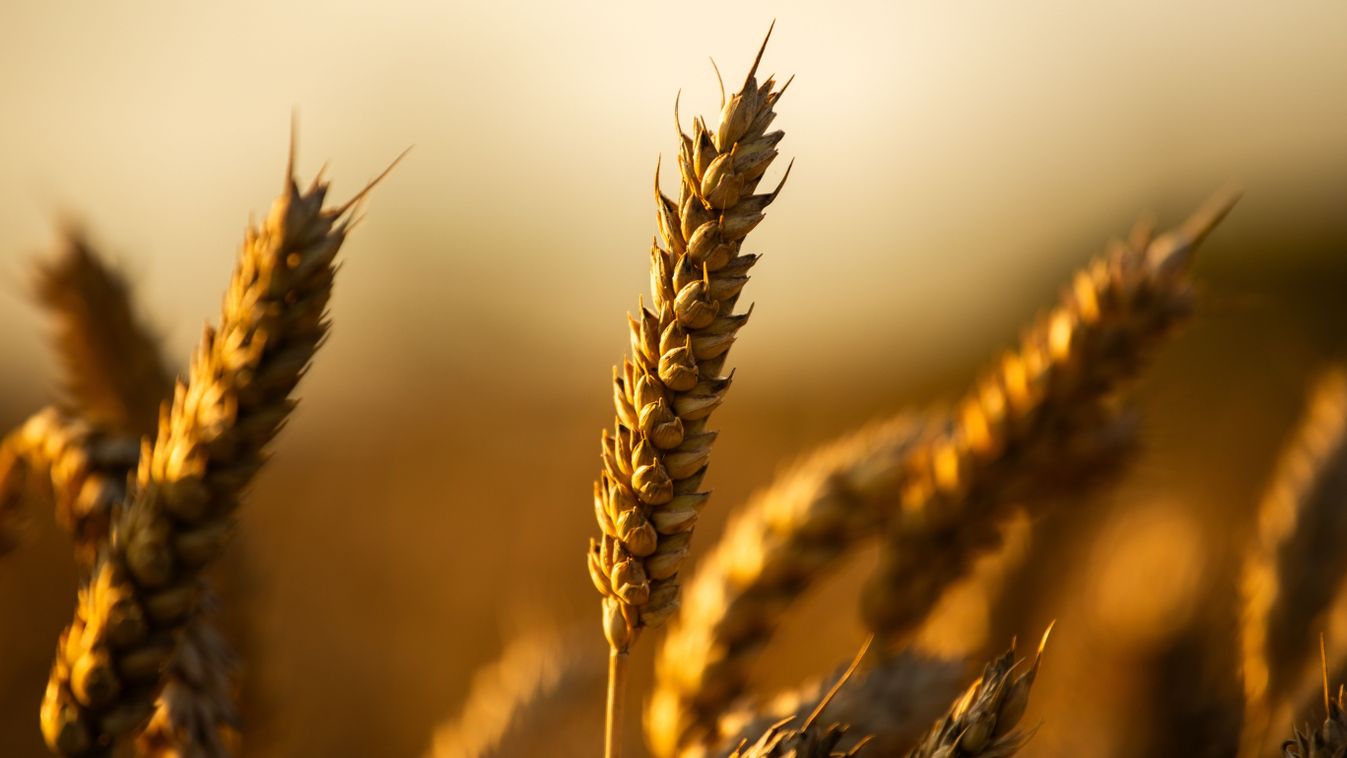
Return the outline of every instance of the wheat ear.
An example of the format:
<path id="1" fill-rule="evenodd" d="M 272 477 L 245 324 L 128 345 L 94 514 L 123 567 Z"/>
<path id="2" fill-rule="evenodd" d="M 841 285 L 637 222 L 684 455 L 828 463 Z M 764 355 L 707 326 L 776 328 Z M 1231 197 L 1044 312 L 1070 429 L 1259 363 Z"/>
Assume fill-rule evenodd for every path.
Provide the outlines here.
<path id="1" fill-rule="evenodd" d="M 201 572 L 220 552 L 241 494 L 264 461 L 264 450 L 294 406 L 291 394 L 328 330 L 325 312 L 335 271 L 334 258 L 349 229 L 351 202 L 332 211 L 323 208 L 328 186 L 320 180 L 302 192 L 289 173 L 283 192 L 263 224 L 248 231 L 225 301 L 219 330 L 207 329 L 191 364 L 188 381 L 177 385 L 172 405 L 162 410 L 157 439 L 143 450 L 130 499 L 80 596 L 75 619 L 62 635 L 42 708 L 42 728 L 49 747 L 62 754 L 107 753 L 117 739 L 149 720 L 169 662 L 201 599 Z"/>
<path id="2" fill-rule="evenodd" d="M 51 406 L 34 415 L 0 443 L 0 512 L 16 513 L 26 491 L 35 490 L 42 493 L 54 506 L 57 521 L 73 534 L 76 555 L 82 566 L 89 566 L 106 532 L 114 510 L 126 495 L 126 474 L 135 464 L 139 451 L 134 440 L 104 433 L 81 419 Z"/>
<path id="3" fill-rule="evenodd" d="M 1330 697 L 1327 680 L 1323 681 L 1323 697 L 1326 714 L 1325 720 L 1318 729 L 1312 729 L 1307 724 L 1303 732 L 1298 726 L 1294 730 L 1292 738 L 1282 743 L 1281 751 L 1284 758 L 1342 758 L 1347 755 L 1347 690 L 1339 686 L 1336 697 Z"/>
<path id="4" fill-rule="evenodd" d="M 1347 535 L 1347 369 L 1337 366 L 1320 376 L 1310 394 L 1302 419 L 1282 453 L 1260 507 L 1257 533 L 1245 564 L 1244 579 L 1245 624 L 1243 629 L 1244 675 L 1248 730 L 1264 730 L 1291 712 L 1294 695 L 1309 678 L 1313 628 L 1342 587 L 1347 561 L 1340 548 Z"/>
<path id="5" fill-rule="evenodd" d="M 1152 239 L 1148 226 L 1140 226 L 1128 242 L 1115 241 L 1108 253 L 1077 274 L 1058 305 L 1023 336 L 1018 349 L 1005 355 L 967 394 L 947 423 L 912 455 L 897 515 L 890 523 L 877 570 L 862 594 L 862 616 L 881 639 L 899 640 L 912 631 L 951 582 L 966 574 L 975 556 L 999 544 L 1000 523 L 1015 503 L 1042 504 L 1033 494 L 1048 480 L 1067 474 L 1065 460 L 1111 460 L 1095 451 L 1114 437 L 1121 387 L 1138 372 L 1152 345 L 1189 313 L 1194 292 L 1189 270 L 1196 247 L 1232 207 L 1238 196 L 1227 192 L 1212 199 L 1174 231 Z"/>
<path id="6" fill-rule="evenodd" d="M 898 481 L 902 463 L 921 436 L 926 419 L 902 416 L 867 427 L 847 438 L 814 452 L 737 510 L 725 532 L 700 564 L 689 585 L 680 611 L 657 652 L 655 687 L 646 711 L 646 736 L 655 755 L 670 756 L 689 746 L 717 744 L 722 740 L 716 721 L 746 689 L 750 665 L 793 601 L 828 567 L 863 537 L 875 533 Z"/>
<path id="7" fill-rule="evenodd" d="M 36 294 L 55 319 L 56 343 L 64 369 L 66 390 L 72 405 L 95 427 L 138 436 L 153 430 L 161 403 L 172 395 L 173 377 L 162 357 L 158 340 L 135 312 L 131 293 L 124 277 L 102 260 L 82 234 L 70 228 L 66 233 L 63 253 L 37 267 Z"/>
<path id="8" fill-rule="evenodd" d="M 1032 736 L 1033 730 L 1021 730 L 1017 727 L 1028 705 L 1030 690 L 1035 679 L 1051 629 L 1050 625 L 1043 636 L 1032 664 L 1022 674 L 1014 675 L 1018 666 L 1013 645 L 1007 652 L 987 665 L 982 674 L 955 702 L 947 713 L 908 754 L 908 758 L 944 758 L 948 756 L 1002 758 L 1012 755 Z"/>
<path id="9" fill-rule="evenodd" d="M 563 633 L 545 627 L 520 636 L 508 644 L 500 657 L 474 674 L 467 700 L 457 716 L 436 729 L 428 758 L 491 758 L 508 754 L 502 747 L 508 737 L 526 728 L 546 709 L 556 707 L 602 679 L 603 662 L 585 642 L 589 634 Z"/>
<path id="10" fill-rule="evenodd" d="M 696 118 L 691 137 L 679 125 L 681 188 L 677 202 L 655 188 L 659 237 L 651 251 L 651 307 L 641 304 L 635 317 L 629 316 L 631 355 L 614 374 L 615 428 L 602 436 L 603 471 L 594 486 L 595 514 L 603 536 L 590 542 L 589 572 L 603 599 L 603 627 L 611 652 L 607 740 L 609 757 L 616 754 L 627 652 L 642 628 L 661 626 L 679 606 L 679 575 L 698 515 L 710 495 L 700 489 L 717 433 L 707 429 L 710 414 L 722 403 L 732 379 L 723 371 L 729 350 L 750 312 L 735 313 L 735 306 L 757 256 L 741 251 L 744 238 L 764 217 L 764 211 L 781 190 L 754 192 L 777 153 L 782 131 L 767 131 L 775 118 L 774 106 L 782 92 L 771 77 L 759 86 L 755 76 L 766 43 L 766 38 L 740 90 L 723 102 L 720 125 L 713 130 Z"/>
<path id="11" fill-rule="evenodd" d="M 938 659 L 909 649 L 885 655 L 873 665 L 854 675 L 850 683 L 824 705 L 824 698 L 835 686 L 827 686 L 821 681 L 778 694 L 759 708 L 734 710 L 720 719 L 720 732 L 729 736 L 723 743 L 735 745 L 760 734 L 792 714 L 819 710 L 827 721 L 849 725 L 848 738 L 837 747 L 845 747 L 851 735 L 861 735 L 866 741 L 866 754 L 898 755 L 912 745 L 946 709 L 967 683 L 967 666 L 961 661 Z M 835 683 L 845 676 L 844 669 L 828 680 Z"/>
<path id="12" fill-rule="evenodd" d="M 820 716 L 857 672 L 872 642 L 872 638 L 866 640 L 848 667 L 829 690 L 797 725 L 798 716 L 792 716 L 770 725 L 755 742 L 750 745 L 746 739 L 730 753 L 730 758 L 855 758 L 867 741 L 864 737 L 858 744 L 845 751 L 839 747 L 850 726 L 834 723 L 824 726 Z"/>
<path id="13" fill-rule="evenodd" d="M 138 437 L 155 432 L 158 405 L 172 396 L 173 384 L 157 338 L 137 316 L 126 279 L 103 259 L 80 233 L 67 231 L 64 250 L 54 261 L 39 266 L 36 291 L 56 322 L 58 355 L 63 365 L 69 401 L 101 434 L 91 439 L 91 452 L 116 441 L 126 453 L 117 470 L 103 472 L 120 487 L 139 462 Z M 136 740 L 141 754 L 163 756 L 224 756 L 236 752 L 239 739 L 235 705 L 237 664 L 228 644 L 204 612 L 195 616 L 184 634 L 150 722 Z M 105 512 L 98 518 L 62 519 L 74 535 L 78 564 L 87 573 L 100 546 L 107 541 L 109 521 Z M 114 510 L 125 505 L 120 495 L 112 504 Z"/>

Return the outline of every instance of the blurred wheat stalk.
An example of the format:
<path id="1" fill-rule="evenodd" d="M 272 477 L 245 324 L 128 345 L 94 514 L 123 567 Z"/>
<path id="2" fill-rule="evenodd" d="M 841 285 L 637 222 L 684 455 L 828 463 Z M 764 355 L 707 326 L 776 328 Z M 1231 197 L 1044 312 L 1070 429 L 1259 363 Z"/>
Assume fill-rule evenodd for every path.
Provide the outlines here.
<path id="1" fill-rule="evenodd" d="M 13 535 L 17 507 L 26 492 L 46 496 L 71 534 L 82 576 L 75 619 L 61 637 L 41 713 L 42 731 L 51 750 L 64 755 L 110 755 L 130 736 L 141 755 L 216 756 L 232 754 L 239 747 L 234 656 L 209 618 L 214 600 L 204 572 L 217 559 L 233 526 L 232 513 L 265 458 L 266 448 L 296 403 L 292 395 L 328 330 L 326 311 L 335 272 L 335 258 L 351 226 L 354 210 L 374 183 L 343 206 L 326 208 L 327 183 L 320 179 L 301 191 L 289 166 L 283 192 L 262 224 L 248 230 L 226 298 L 219 328 L 206 330 L 185 381 L 173 382 L 155 336 L 137 316 L 126 282 L 77 234 L 69 232 L 65 253 L 39 270 L 37 293 L 56 319 L 58 349 L 65 369 L 66 403 L 39 413 L 6 438 L 0 450 L 0 534 Z"/>

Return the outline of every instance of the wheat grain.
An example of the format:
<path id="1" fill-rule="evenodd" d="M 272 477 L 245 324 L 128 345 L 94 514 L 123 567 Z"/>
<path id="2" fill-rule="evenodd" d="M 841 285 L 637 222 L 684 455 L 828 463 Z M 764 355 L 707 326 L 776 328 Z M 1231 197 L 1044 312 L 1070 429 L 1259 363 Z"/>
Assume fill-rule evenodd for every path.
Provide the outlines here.
<path id="1" fill-rule="evenodd" d="M 1297 704 L 1297 693 L 1313 679 L 1307 651 L 1312 648 L 1314 629 L 1342 587 L 1347 561 L 1339 546 L 1347 539 L 1347 369 L 1336 367 L 1318 377 L 1300 423 L 1284 449 L 1260 506 L 1257 532 L 1247 558 L 1243 578 L 1245 621 L 1243 631 L 1245 696 L 1248 705 L 1246 741 L 1261 742 L 1261 735 L 1290 715 Z"/>
<path id="2" fill-rule="evenodd" d="M 1027 707 L 1031 688 L 1041 662 L 1043 650 L 1051 630 L 1050 626 L 1043 636 L 1033 662 L 1026 671 L 1014 677 L 1017 666 L 1014 647 L 987 665 L 982 674 L 955 702 L 947 713 L 908 754 L 908 758 L 960 758 L 978 756 L 989 758 L 1003 758 L 1014 754 L 1032 736 L 1033 730 L 1027 731 L 1016 729 Z"/>
<path id="3" fill-rule="evenodd" d="M 182 631 L 197 611 L 201 596 L 200 572 L 219 554 L 241 494 L 263 462 L 264 450 L 294 405 L 291 395 L 327 331 L 326 309 L 334 273 L 334 259 L 349 229 L 351 202 L 333 210 L 323 208 L 328 186 L 320 180 L 302 193 L 289 173 L 283 192 L 263 224 L 248 231 L 225 301 L 219 330 L 207 329 L 191 365 L 188 381 L 177 385 L 172 405 L 162 411 L 157 440 L 142 451 L 133 492 L 94 568 L 89 585 L 81 591 L 75 620 L 62 635 L 42 709 L 42 730 L 50 748 L 63 754 L 103 753 L 111 749 L 116 738 L 146 724 Z"/>
<path id="4" fill-rule="evenodd" d="M 1188 272 L 1195 248 L 1231 208 L 1237 196 L 1226 193 L 1211 200 L 1173 232 L 1152 239 L 1148 226 L 1140 226 L 1128 242 L 1115 242 L 1108 254 L 1077 274 L 1060 303 L 1023 336 L 1018 349 L 1002 358 L 965 396 L 956 413 L 912 455 L 897 514 L 890 522 L 879 564 L 862 595 L 862 615 L 882 640 L 901 640 L 915 628 L 949 584 L 966 574 L 975 556 L 999 544 L 1000 524 L 1013 504 L 1040 506 L 1049 499 L 1035 496 L 1045 483 L 1064 475 L 1075 478 L 1078 461 L 1103 461 L 1106 471 L 1116 457 L 1106 450 L 1115 443 L 1121 385 L 1136 374 L 1154 342 L 1190 311 L 1193 285 Z"/>

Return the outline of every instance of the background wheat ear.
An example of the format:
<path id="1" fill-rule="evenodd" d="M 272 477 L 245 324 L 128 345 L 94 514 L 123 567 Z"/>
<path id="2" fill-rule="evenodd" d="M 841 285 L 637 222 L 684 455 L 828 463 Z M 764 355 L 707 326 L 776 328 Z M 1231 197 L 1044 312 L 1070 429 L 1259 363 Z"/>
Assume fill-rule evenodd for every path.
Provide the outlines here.
<path id="1" fill-rule="evenodd" d="M 602 598 L 603 628 L 612 653 L 606 749 L 610 758 L 616 755 L 628 650 L 643 628 L 662 626 L 678 608 L 681 570 L 698 516 L 710 496 L 701 487 L 717 432 L 708 430 L 709 416 L 723 401 L 732 379 L 724 371 L 728 353 L 750 313 L 734 311 L 757 256 L 742 251 L 744 239 L 762 220 L 785 180 L 769 193 L 755 192 L 775 157 L 784 132 L 768 130 L 775 118 L 774 106 L 784 91 L 770 76 L 760 85 L 755 77 L 767 43 L 766 38 L 740 89 L 724 100 L 719 125 L 713 128 L 695 118 L 691 137 L 679 129 L 680 192 L 676 200 L 655 189 L 659 238 L 651 249 L 651 302 L 629 318 L 631 355 L 614 374 L 615 426 L 601 438 L 603 469 L 594 487 L 594 509 L 602 537 L 589 543 L 588 572 Z"/>
<path id="2" fill-rule="evenodd" d="M 466 700 L 456 716 L 439 726 L 434 734 L 427 758 L 489 758 L 513 755 L 511 738 L 522 732 L 537 732 L 554 710 L 561 719 L 569 712 L 569 702 L 599 688 L 604 674 L 604 661 L 586 641 L 591 640 L 592 630 L 587 628 L 562 631 L 545 626 L 529 631 L 510 641 L 498 659 L 476 671 Z M 558 734 L 549 734 L 548 743 L 556 753 L 565 754 L 570 746 Z"/>
<path id="3" fill-rule="evenodd" d="M 947 713 L 908 754 L 908 758 L 944 758 L 948 756 L 983 756 L 997 758 L 1014 755 L 1032 735 L 1034 730 L 1022 730 L 1017 727 L 1028 705 L 1030 694 L 1052 626 L 1044 632 L 1033 661 L 1026 670 L 1016 675 L 1019 663 L 1016 658 L 1014 647 L 987 665 L 982 674 L 955 702 Z"/>
<path id="4" fill-rule="evenodd" d="M 708 752 L 717 753 L 726 745 L 742 745 L 795 714 L 819 712 L 821 723 L 847 724 L 847 732 L 833 747 L 839 750 L 850 750 L 865 741 L 865 755 L 901 755 L 921 737 L 967 684 L 969 677 L 968 666 L 962 661 L 940 659 L 911 649 L 881 657 L 870 666 L 852 674 L 848 685 L 838 688 L 835 684 L 848 675 L 849 667 L 840 667 L 836 674 L 824 680 L 780 693 L 763 703 L 749 703 L 720 716 L 718 733 L 726 735 L 721 744 Z M 696 748 L 686 752 L 696 755 Z"/>
<path id="5" fill-rule="evenodd" d="M 1041 508 L 1052 500 L 1041 491 L 1063 489 L 1052 482 L 1073 469 L 1088 471 L 1098 467 L 1067 465 L 1080 461 L 1101 461 L 1107 471 L 1118 457 L 1094 452 L 1111 446 L 1119 421 L 1120 392 L 1140 370 L 1157 340 L 1171 331 L 1191 310 L 1193 284 L 1189 271 L 1196 248 L 1232 208 L 1239 194 L 1228 190 L 1213 197 L 1178 228 L 1156 238 L 1144 224 L 1077 275 L 1056 307 L 1024 334 L 1017 349 L 1004 356 L 969 391 L 943 427 L 912 454 L 896 517 L 890 522 L 877 570 L 863 593 L 862 611 L 867 623 L 884 640 L 903 640 L 928 613 L 948 584 L 967 573 L 973 557 L 999 544 L 1000 524 L 1015 504 Z"/>
<path id="6" fill-rule="evenodd" d="M 80 229 L 67 225 L 62 250 L 55 258 L 37 264 L 34 289 L 39 300 L 50 314 L 55 327 L 55 343 L 64 375 L 63 384 L 70 404 L 92 427 L 135 437 L 152 432 L 157 421 L 159 405 L 172 396 L 174 376 L 162 354 L 160 342 L 147 323 L 137 314 L 131 289 L 123 275 L 105 261 Z"/>
<path id="7" fill-rule="evenodd" d="M 103 754 L 113 749 L 119 738 L 143 726 L 151 717 L 169 665 L 177 653 L 182 634 L 200 612 L 203 591 L 201 573 L 223 549 L 240 496 L 264 461 L 265 449 L 295 405 L 291 395 L 327 332 L 326 308 L 335 271 L 335 257 L 348 231 L 353 201 L 335 209 L 325 208 L 327 185 L 320 181 L 302 191 L 288 170 L 283 192 L 264 222 L 248 231 L 226 296 L 219 329 L 207 329 L 189 370 L 188 380 L 177 385 L 171 406 L 162 408 L 156 441 L 144 444 L 132 492 L 80 595 L 75 619 L 61 636 L 42 709 L 42 731 L 51 750 L 68 755 Z"/>
<path id="8" fill-rule="evenodd" d="M 1347 538 L 1347 368 L 1335 366 L 1321 373 L 1308 395 L 1302 418 L 1282 451 L 1259 508 L 1257 529 L 1246 560 L 1242 584 L 1245 606 L 1243 633 L 1246 712 L 1245 749 L 1256 753 L 1271 734 L 1278 734 L 1296 711 L 1302 691 L 1317 690 L 1317 678 L 1310 663 L 1316 631 L 1324 629 L 1324 617 L 1336 595 L 1342 595 L 1347 559 L 1340 547 Z"/>

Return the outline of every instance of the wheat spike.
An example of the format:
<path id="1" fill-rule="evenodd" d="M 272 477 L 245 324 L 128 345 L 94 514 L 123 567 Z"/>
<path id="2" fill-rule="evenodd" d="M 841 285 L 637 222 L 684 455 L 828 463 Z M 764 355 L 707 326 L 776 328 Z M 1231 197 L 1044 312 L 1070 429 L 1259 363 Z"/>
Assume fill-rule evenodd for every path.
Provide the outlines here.
<path id="1" fill-rule="evenodd" d="M 861 735 L 866 741 L 866 755 L 899 755 L 913 744 L 947 708 L 952 699 L 964 688 L 968 678 L 965 664 L 959 661 L 938 659 L 910 649 L 887 655 L 870 667 L 861 671 L 820 710 L 820 705 L 830 689 L 822 681 L 778 694 L 760 707 L 739 709 L 721 717 L 720 733 L 730 735 L 724 743 L 734 745 L 742 744 L 793 714 L 818 710 L 827 721 L 849 725 L 848 736 L 835 747 L 848 749 L 851 735 Z M 844 677 L 844 668 L 828 680 L 835 683 Z"/>
<path id="2" fill-rule="evenodd" d="M 188 381 L 177 385 L 172 404 L 162 410 L 157 439 L 142 452 L 131 495 L 95 565 L 88 585 L 81 592 L 75 619 L 62 635 L 42 709 L 42 730 L 50 748 L 62 754 L 94 754 L 108 752 L 117 738 L 147 723 L 181 633 L 198 611 L 202 593 L 201 572 L 220 552 L 240 496 L 264 461 L 264 450 L 295 404 L 291 395 L 327 331 L 326 309 L 335 269 L 333 260 L 349 229 L 351 204 L 326 211 L 327 185 L 319 180 L 302 192 L 289 173 L 283 192 L 263 224 L 248 231 L 226 296 L 219 330 L 208 329 L 191 363 Z"/>
<path id="3" fill-rule="evenodd" d="M 1013 755 L 1032 736 L 1033 730 L 1025 731 L 1017 728 L 1027 707 L 1030 694 L 1051 629 L 1051 625 L 1043 636 L 1033 662 L 1029 668 L 1017 676 L 1013 675 L 1017 667 L 1014 647 L 987 665 L 982 674 L 955 702 L 947 713 L 908 754 L 908 758 L 944 758 L 981 756 L 985 758 L 1003 758 Z"/>
<path id="4" fill-rule="evenodd" d="M 1347 369 L 1338 366 L 1324 372 L 1315 382 L 1299 425 L 1284 449 L 1260 506 L 1258 528 L 1245 565 L 1243 581 L 1245 620 L 1243 632 L 1245 686 L 1249 739 L 1262 742 L 1259 734 L 1288 716 L 1296 705 L 1297 693 L 1310 679 L 1309 655 L 1317 623 L 1342 587 L 1347 561 L 1339 547 L 1347 537 Z"/>
<path id="5" fill-rule="evenodd" d="M 683 606 L 657 651 L 655 688 L 646 711 L 646 736 L 655 754 L 667 757 L 690 745 L 720 743 L 715 721 L 745 690 L 752 661 L 790 605 L 824 569 L 865 536 L 875 532 L 897 482 L 902 463 L 921 436 L 925 419 L 902 416 L 866 427 L 847 438 L 815 452 L 737 510 L 725 532 L 699 566 L 683 599 Z"/>
<path id="6" fill-rule="evenodd" d="M 957 411 L 912 455 L 896 518 L 891 520 L 878 568 L 862 595 L 862 614 L 881 639 L 900 640 L 912 631 L 951 582 L 965 575 L 975 556 L 999 544 L 1000 523 L 1014 504 L 1037 505 L 1033 492 L 1046 480 L 1070 473 L 1067 461 L 1112 459 L 1095 451 L 1116 437 L 1120 386 L 1137 373 L 1153 344 L 1190 311 L 1193 292 L 1189 268 L 1196 247 L 1232 207 L 1238 196 L 1227 193 L 1213 198 L 1175 231 L 1153 238 L 1147 225 L 1140 225 L 1127 242 L 1115 242 L 1107 254 L 1076 275 L 1059 304 L 1023 336 L 1018 349 L 1005 355 L 965 396 Z"/>
<path id="7" fill-rule="evenodd" d="M 600 681 L 603 673 L 602 661 L 579 633 L 562 634 L 550 628 L 543 628 L 522 635 L 509 643 L 499 658 L 474 674 L 467 700 L 457 716 L 436 730 L 428 757 L 433 758 L 491 758 L 509 754 L 501 749 L 508 736 L 524 729 L 545 709 L 557 706 Z"/>
<path id="8" fill-rule="evenodd" d="M 1340 685 L 1336 698 L 1330 698 L 1327 693 L 1327 683 L 1325 682 L 1325 704 L 1327 711 L 1325 720 L 1318 729 L 1312 729 L 1307 724 L 1303 732 L 1299 727 L 1295 728 L 1292 739 L 1286 740 L 1281 747 L 1283 758 L 1344 758 L 1347 754 L 1347 692 Z"/>
<path id="9" fill-rule="evenodd" d="M 95 458 L 99 447 L 115 444 L 124 452 L 113 471 L 99 471 L 123 490 L 128 474 L 136 469 L 139 455 L 138 436 L 154 432 L 158 406 L 172 396 L 173 378 L 168 372 L 156 336 L 135 316 L 131 293 L 123 276 L 107 263 L 80 233 L 68 229 L 64 252 L 52 262 L 38 267 L 38 296 L 56 321 L 58 354 L 64 367 L 68 397 L 81 416 L 100 431 L 86 447 Z M 155 714 L 136 742 L 142 754 L 161 756 L 221 756 L 235 753 L 238 739 L 235 699 L 237 667 L 229 645 L 204 613 L 193 619 L 166 674 L 166 684 L 157 701 Z M 106 541 L 109 521 L 106 511 L 98 513 L 99 518 L 61 519 L 63 510 L 58 507 L 58 518 L 74 533 L 77 561 L 87 573 L 99 547 Z M 112 502 L 113 510 L 123 507 L 122 492 Z"/>
<path id="10" fill-rule="evenodd" d="M 799 716 L 792 716 L 769 726 L 758 740 L 750 745 L 746 739 L 730 753 L 730 758 L 854 758 L 866 743 L 866 739 L 849 749 L 843 750 L 838 747 L 850 727 L 840 724 L 822 726 L 821 717 L 823 713 L 858 670 L 874 639 L 868 637 L 848 667 L 829 690 L 797 726 L 793 726 Z"/>
<path id="11" fill-rule="evenodd" d="M 74 536 L 76 554 L 83 566 L 90 565 L 116 508 L 126 495 L 126 475 L 136 462 L 138 451 L 135 441 L 116 435 L 105 434 L 82 420 L 51 406 L 35 414 L 0 443 L 0 515 L 17 512 L 26 491 L 39 492 L 54 505 L 56 520 Z M 14 541 L 7 539 L 6 544 L 12 548 Z"/>
<path id="12" fill-rule="evenodd" d="M 135 312 L 130 290 L 123 276 L 106 264 L 80 232 L 67 228 L 63 252 L 52 261 L 37 265 L 36 290 L 39 300 L 53 315 L 56 328 L 56 344 L 64 369 L 66 390 L 72 405 L 96 428 L 138 436 L 153 430 L 161 403 L 172 395 L 173 377 L 162 357 L 157 338 Z"/>
<path id="13" fill-rule="evenodd" d="M 679 128 L 681 188 L 677 202 L 655 189 L 659 238 L 651 250 L 651 302 L 629 318 L 632 354 L 614 374 L 615 428 L 602 436 L 603 471 L 594 487 L 596 517 L 603 535 L 590 545 L 589 568 L 595 585 L 603 597 L 605 633 L 613 650 L 626 652 L 641 628 L 661 626 L 678 607 L 679 574 L 699 512 L 709 496 L 700 488 L 716 433 L 707 429 L 710 414 L 722 402 L 732 380 L 723 372 L 729 349 L 750 313 L 735 313 L 735 306 L 757 256 L 741 250 L 744 237 L 759 223 L 778 192 L 754 193 L 776 154 L 782 131 L 767 131 L 775 117 L 774 107 L 782 92 L 771 77 L 759 86 L 754 62 L 741 90 L 725 101 L 717 129 L 695 118 L 691 137 Z"/>

